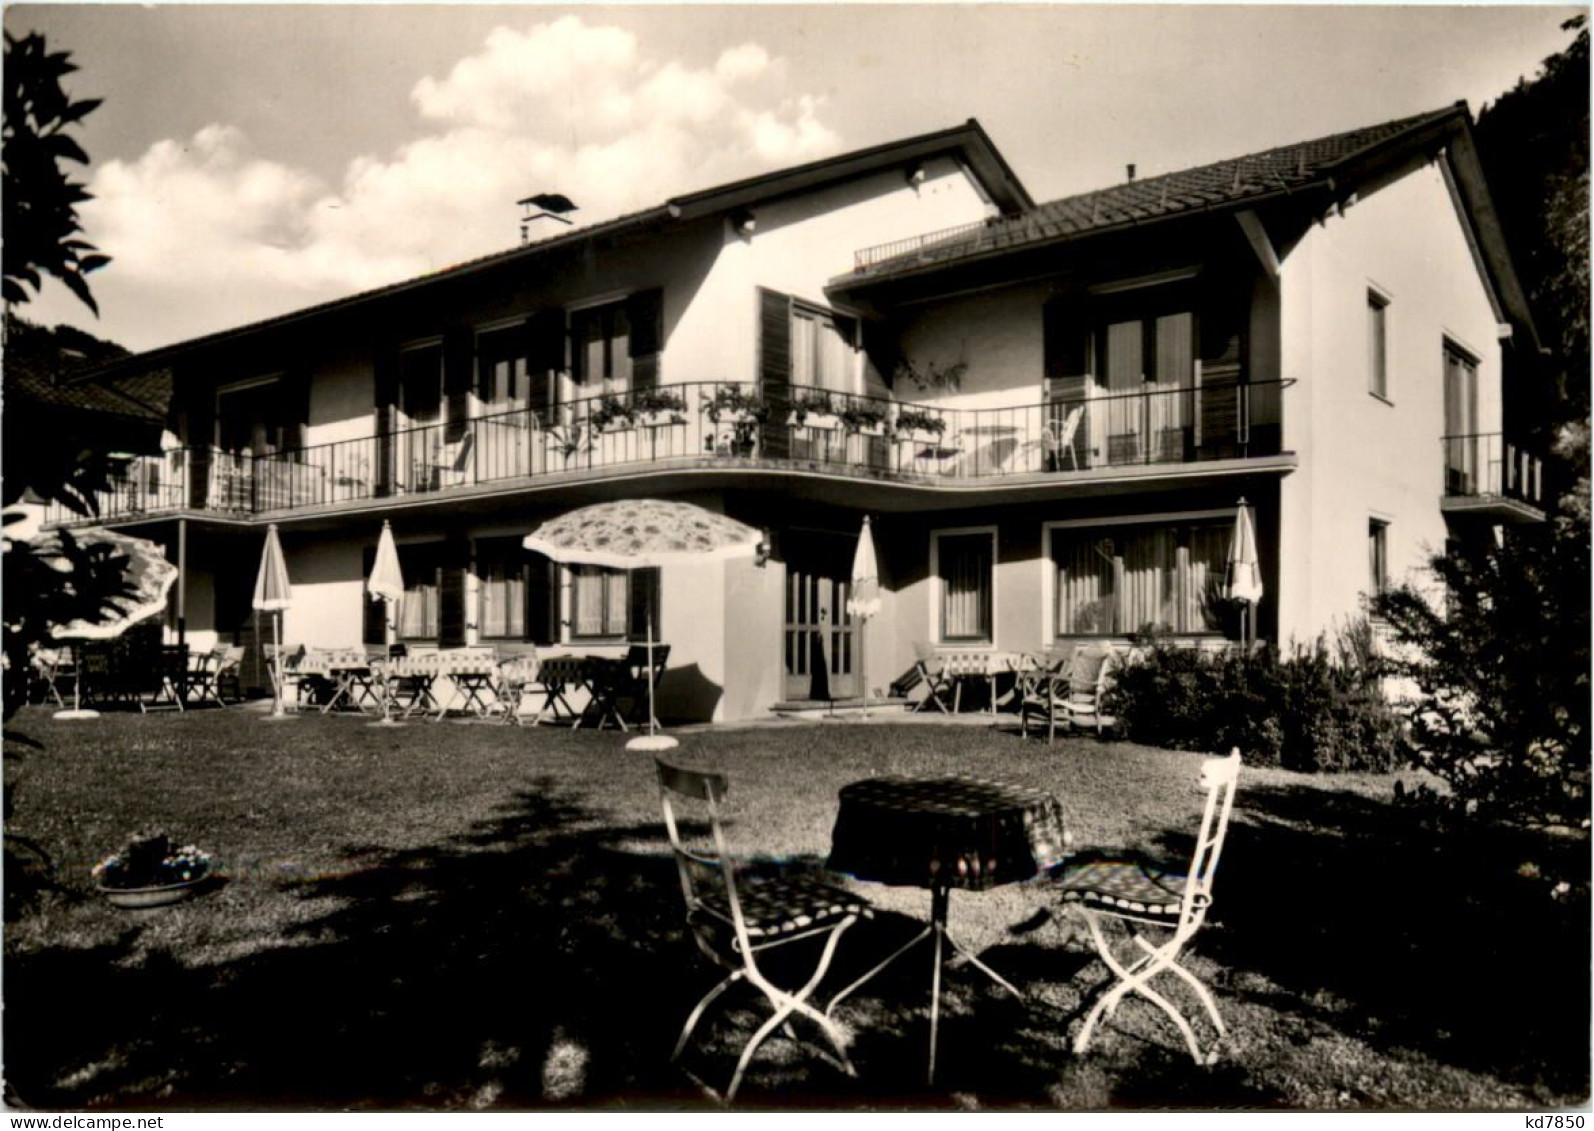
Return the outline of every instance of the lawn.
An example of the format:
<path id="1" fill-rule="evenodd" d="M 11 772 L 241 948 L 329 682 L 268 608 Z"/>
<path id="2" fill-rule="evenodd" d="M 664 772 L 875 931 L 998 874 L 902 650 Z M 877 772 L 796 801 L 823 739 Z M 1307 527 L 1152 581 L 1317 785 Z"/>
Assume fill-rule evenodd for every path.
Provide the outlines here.
<path id="1" fill-rule="evenodd" d="M 39 1108 L 661 1109 L 705 1102 L 667 1055 L 687 1011 L 713 979 L 686 934 L 649 760 L 624 751 L 618 735 L 463 723 L 373 729 L 350 717 L 271 723 L 243 709 L 65 723 L 30 708 L 8 726 L 4 1040 L 8 1099 Z M 1130 1000 L 1081 1059 L 1068 1042 L 1105 970 L 1066 928 L 1043 882 L 952 896 L 951 930 L 1027 993 L 1017 1002 L 967 968 L 949 973 L 941 1029 L 941 1080 L 924 1086 L 928 953 L 900 962 L 842 1006 L 859 1075 L 850 1079 L 779 1036 L 765 1045 L 737 1101 L 746 1108 L 1536 1108 L 1588 1102 L 1589 918 L 1585 885 L 1559 901 L 1534 871 L 1587 867 L 1588 841 L 1493 827 L 1443 837 L 1393 802 L 1390 776 L 1317 777 L 1246 767 L 1209 920 L 1190 965 L 1212 985 L 1232 1033 L 1216 1068 L 1196 1068 L 1160 1012 Z M 1187 852 L 1200 813 L 1199 756 L 1085 739 L 1046 744 L 991 728 L 870 721 L 685 733 L 681 758 L 729 772 L 736 843 L 762 856 L 823 861 L 840 785 L 872 774 L 969 772 L 1047 788 L 1062 799 L 1076 844 Z M 228 880 L 201 898 L 159 911 L 118 912 L 95 895 L 90 867 L 134 832 L 157 827 L 215 853 Z M 916 930 L 929 908 L 926 891 L 857 884 L 879 911 L 847 936 L 833 976 L 837 988 Z M 685 1065 L 717 1085 L 728 1078 L 755 999 L 736 996 Z M 53 877 L 38 872 L 31 845 L 53 859 Z"/>

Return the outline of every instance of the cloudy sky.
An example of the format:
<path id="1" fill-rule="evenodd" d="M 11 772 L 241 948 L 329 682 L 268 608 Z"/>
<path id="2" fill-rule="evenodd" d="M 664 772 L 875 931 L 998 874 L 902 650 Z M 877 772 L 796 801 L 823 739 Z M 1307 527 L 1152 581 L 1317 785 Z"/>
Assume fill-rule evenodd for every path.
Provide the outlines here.
<path id="1" fill-rule="evenodd" d="M 7 32 L 39 31 L 82 68 L 67 81 L 73 97 L 105 99 L 76 134 L 94 161 L 84 175 L 97 199 L 80 210 L 89 237 L 115 260 L 91 280 L 103 314 L 98 321 L 55 282 L 19 312 L 37 322 L 68 322 L 142 350 L 415 275 L 518 243 L 517 198 L 551 189 L 571 196 L 588 224 L 695 188 L 977 118 L 1040 201 L 1118 181 L 1131 161 L 1143 176 L 1466 101 L 1475 113 L 1569 41 L 1558 25 L 1577 9 L 1542 6 L 1291 7 L 1008 5 L 345 6 L 8 5 Z"/>

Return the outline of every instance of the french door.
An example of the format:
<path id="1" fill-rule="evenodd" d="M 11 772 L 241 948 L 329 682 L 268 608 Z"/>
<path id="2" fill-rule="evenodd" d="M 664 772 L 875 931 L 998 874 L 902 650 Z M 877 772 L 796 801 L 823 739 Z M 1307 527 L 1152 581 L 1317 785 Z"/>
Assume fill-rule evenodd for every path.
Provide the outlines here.
<path id="1" fill-rule="evenodd" d="M 855 621 L 845 608 L 850 592 L 851 559 L 856 541 L 845 536 L 804 531 L 783 538 L 787 569 L 783 641 L 784 697 L 789 700 L 853 698 L 860 693 L 857 671 L 861 668 Z"/>

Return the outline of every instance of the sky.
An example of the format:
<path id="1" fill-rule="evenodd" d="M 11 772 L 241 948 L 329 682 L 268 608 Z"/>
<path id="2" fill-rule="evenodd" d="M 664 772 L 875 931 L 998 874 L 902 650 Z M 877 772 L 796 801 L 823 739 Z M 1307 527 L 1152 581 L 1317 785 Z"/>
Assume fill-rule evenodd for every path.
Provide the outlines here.
<path id="1" fill-rule="evenodd" d="M 560 191 L 580 205 L 575 219 L 588 224 L 728 180 L 978 119 L 1037 201 L 1118 183 L 1130 162 L 1143 177 L 1468 101 L 1475 114 L 1570 41 L 1560 24 L 1581 9 L 1563 6 L 993 5 L 557 5 L 7 5 L 3 19 L 10 35 L 38 31 L 81 68 L 65 82 L 71 97 L 105 99 L 74 133 L 93 163 L 71 167 L 96 198 L 79 209 L 86 236 L 114 260 L 89 278 L 102 312 L 98 319 L 55 281 L 16 312 L 38 323 L 69 323 L 139 351 L 416 276 L 519 244 L 519 198 Z"/>

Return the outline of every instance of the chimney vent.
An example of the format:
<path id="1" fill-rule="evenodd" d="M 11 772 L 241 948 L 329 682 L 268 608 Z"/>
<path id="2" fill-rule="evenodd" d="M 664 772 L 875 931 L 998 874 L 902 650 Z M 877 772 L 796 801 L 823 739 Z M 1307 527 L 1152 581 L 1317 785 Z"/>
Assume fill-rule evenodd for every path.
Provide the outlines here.
<path id="1" fill-rule="evenodd" d="M 567 225 L 573 224 L 566 214 L 579 208 L 568 197 L 558 193 L 542 193 L 522 199 L 516 203 L 523 209 L 520 224 L 521 247 L 529 242 L 530 225 L 535 221 L 544 218 L 552 219 Z"/>
<path id="2" fill-rule="evenodd" d="M 1126 166 L 1127 172 L 1127 182 L 1134 182 L 1136 175 L 1136 166 L 1134 163 L 1130 163 Z"/>

